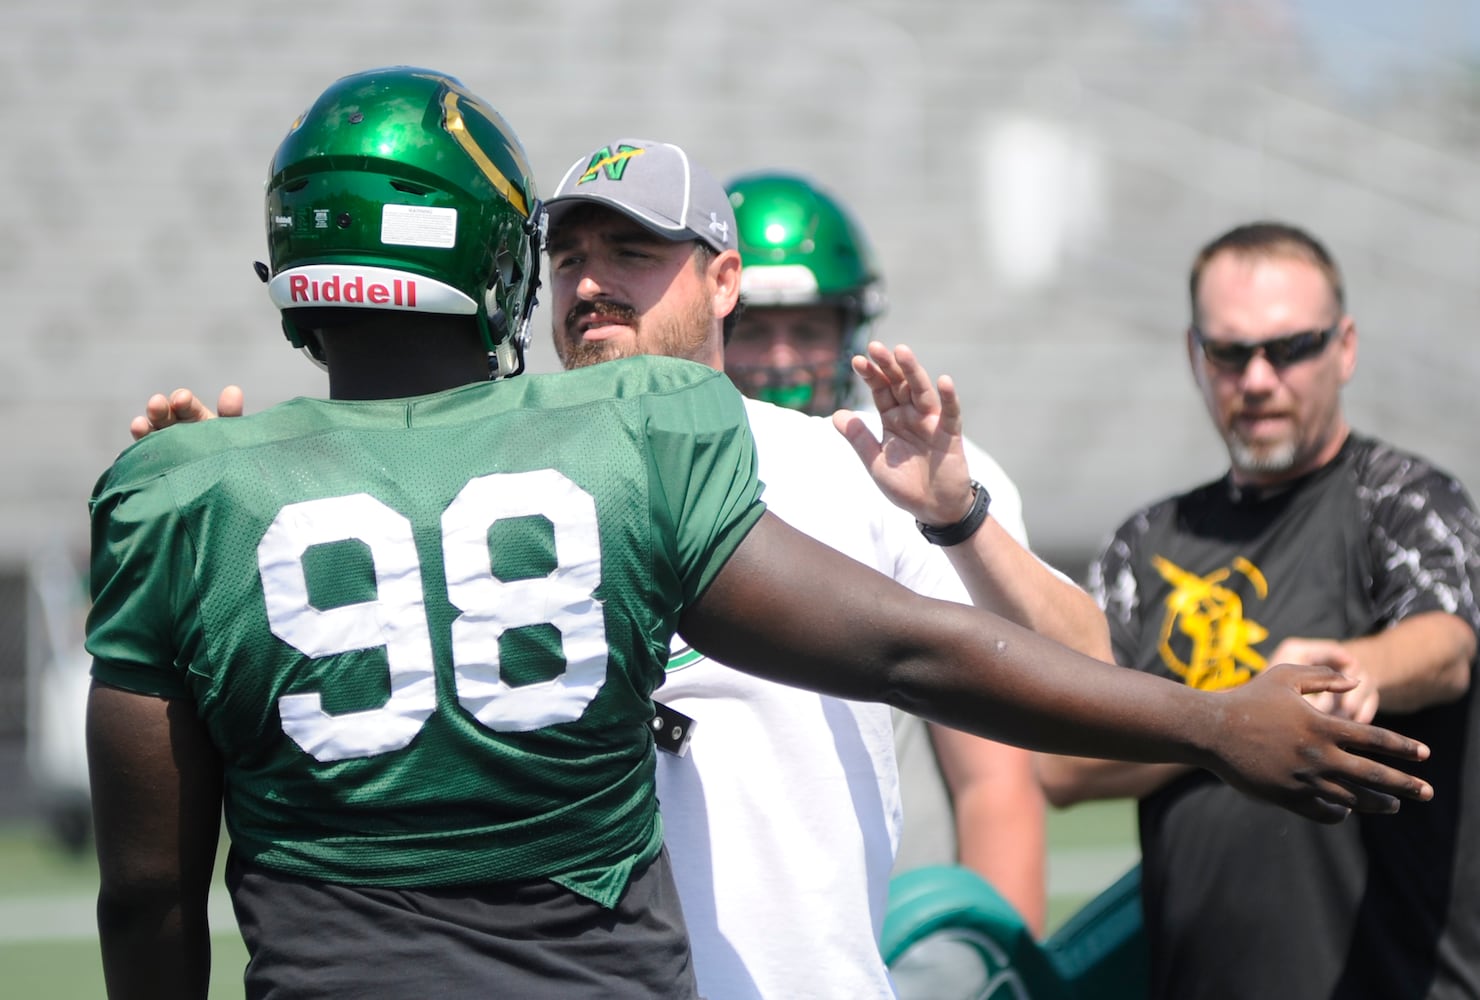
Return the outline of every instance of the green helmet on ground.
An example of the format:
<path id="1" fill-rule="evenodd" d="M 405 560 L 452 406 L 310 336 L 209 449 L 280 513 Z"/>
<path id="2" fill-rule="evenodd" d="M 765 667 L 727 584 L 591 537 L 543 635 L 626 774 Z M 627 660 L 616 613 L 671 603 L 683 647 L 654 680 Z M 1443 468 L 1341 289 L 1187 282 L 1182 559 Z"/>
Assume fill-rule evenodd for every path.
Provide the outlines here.
<path id="1" fill-rule="evenodd" d="M 768 170 L 737 176 L 726 186 L 736 218 L 738 243 L 743 265 L 741 281 L 742 299 L 747 310 L 781 307 L 832 306 L 840 311 L 843 333 L 835 366 L 827 373 L 740 365 L 726 367 L 748 395 L 807 412 L 829 397 L 816 395 L 814 378 L 829 379 L 833 390 L 830 405 L 845 405 L 854 385 L 849 359 L 861 349 L 870 323 L 885 311 L 883 281 L 867 238 L 847 208 L 825 189 L 803 175 Z"/>
<path id="2" fill-rule="evenodd" d="M 472 316 L 492 357 L 495 377 L 521 372 L 537 286 L 544 217 L 524 151 L 502 116 L 449 75 L 412 67 L 390 67 L 344 77 L 328 87 L 294 123 L 272 158 L 265 200 L 269 263 L 258 268 L 282 314 L 286 337 L 322 364 L 318 346 L 292 319 L 296 308 L 328 306 Z"/>

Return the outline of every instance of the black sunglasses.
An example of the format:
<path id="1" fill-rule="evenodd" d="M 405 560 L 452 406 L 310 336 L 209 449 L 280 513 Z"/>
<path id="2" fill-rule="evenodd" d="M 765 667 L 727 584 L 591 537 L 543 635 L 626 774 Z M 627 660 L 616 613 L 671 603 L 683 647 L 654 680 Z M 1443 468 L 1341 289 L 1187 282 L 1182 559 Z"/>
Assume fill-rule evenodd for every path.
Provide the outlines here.
<path id="1" fill-rule="evenodd" d="M 1340 320 L 1327 329 L 1303 331 L 1262 341 L 1223 341 L 1208 339 L 1200 329 L 1193 327 L 1191 333 L 1207 360 L 1216 367 L 1234 373 L 1242 372 L 1256 354 L 1261 354 L 1273 368 L 1280 370 L 1319 355 L 1338 331 Z"/>

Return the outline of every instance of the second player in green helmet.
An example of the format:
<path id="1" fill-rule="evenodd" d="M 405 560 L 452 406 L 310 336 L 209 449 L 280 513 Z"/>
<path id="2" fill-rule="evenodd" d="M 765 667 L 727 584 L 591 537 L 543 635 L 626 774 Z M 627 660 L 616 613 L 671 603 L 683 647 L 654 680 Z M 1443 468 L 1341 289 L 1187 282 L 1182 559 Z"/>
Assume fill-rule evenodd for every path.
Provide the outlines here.
<path id="1" fill-rule="evenodd" d="M 475 319 L 498 378 L 520 372 L 538 283 L 543 213 L 524 151 L 504 119 L 451 76 L 403 65 L 359 73 L 333 83 L 293 124 L 272 158 L 267 186 L 266 211 L 269 263 L 258 266 L 291 342 L 324 362 L 312 332 L 295 319 L 295 311 L 314 307 L 357 308 L 463 315 Z"/>
<path id="2" fill-rule="evenodd" d="M 882 280 L 866 236 L 845 206 L 833 195 L 805 176 L 775 171 L 745 174 L 726 185 L 736 217 L 739 246 L 743 261 L 742 294 L 745 308 L 726 350 L 726 372 L 746 395 L 814 414 L 826 414 L 847 403 L 854 382 L 848 360 L 866 340 L 868 324 L 884 311 Z"/>

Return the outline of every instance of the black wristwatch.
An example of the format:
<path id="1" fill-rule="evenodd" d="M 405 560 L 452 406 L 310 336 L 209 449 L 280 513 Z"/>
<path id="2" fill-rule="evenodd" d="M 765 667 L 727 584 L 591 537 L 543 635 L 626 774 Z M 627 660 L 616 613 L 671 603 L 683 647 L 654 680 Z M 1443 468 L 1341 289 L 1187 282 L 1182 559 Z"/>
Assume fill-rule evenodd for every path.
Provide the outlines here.
<path id="1" fill-rule="evenodd" d="M 973 501 L 971 507 L 961 520 L 953 524 L 945 526 L 932 526 L 917 520 L 916 525 L 927 541 L 938 546 L 950 546 L 958 544 L 970 538 L 980 527 L 987 517 L 991 498 L 986 488 L 974 480 L 970 483 L 973 490 Z"/>

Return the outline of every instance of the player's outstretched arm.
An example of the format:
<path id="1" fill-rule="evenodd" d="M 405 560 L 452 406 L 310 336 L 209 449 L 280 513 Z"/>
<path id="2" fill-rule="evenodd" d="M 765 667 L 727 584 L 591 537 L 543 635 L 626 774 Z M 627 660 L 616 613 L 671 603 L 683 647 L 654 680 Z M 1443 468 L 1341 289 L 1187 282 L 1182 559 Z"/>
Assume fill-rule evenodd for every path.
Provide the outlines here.
<path id="1" fill-rule="evenodd" d="M 136 441 L 155 431 L 181 423 L 191 423 L 221 417 L 241 416 L 244 411 L 244 392 L 239 386 L 229 385 L 223 389 L 218 399 L 217 412 L 214 413 L 187 388 L 177 389 L 167 397 L 161 393 L 153 394 L 146 402 L 145 413 L 134 417 L 130 424 L 130 433 Z"/>
<path id="2" fill-rule="evenodd" d="M 110 1000 L 181 1000 L 206 997 L 209 984 L 211 952 L 207 902 L 219 837 L 222 785 L 220 761 L 192 705 L 185 701 L 135 694 L 94 682 L 87 707 L 87 745 L 100 883 L 97 918 L 106 986 Z"/>
<path id="3" fill-rule="evenodd" d="M 1395 732 L 1321 714 L 1301 696 L 1308 692 L 1345 689 L 1352 681 L 1325 667 L 1281 665 L 1232 692 L 1205 692 L 1088 658 L 1004 619 L 963 605 L 925 599 L 765 514 L 680 622 L 683 634 L 696 648 L 717 659 L 760 676 L 846 698 L 881 701 L 952 727 L 1028 748 L 1063 754 L 1191 764 L 1210 769 L 1236 788 L 1322 822 L 1340 821 L 1349 811 L 1391 812 L 1403 798 L 1427 801 L 1433 794 L 1428 783 L 1372 758 L 1424 760 L 1428 748 Z"/>
<path id="4" fill-rule="evenodd" d="M 972 507 L 973 494 L 962 434 L 961 405 L 951 378 L 944 375 L 935 383 L 909 347 L 901 345 L 892 350 L 878 342 L 869 343 L 866 355 L 853 358 L 853 367 L 869 387 L 881 417 L 883 437 L 877 440 L 862 420 L 846 409 L 834 414 L 834 425 L 848 440 L 879 488 L 891 501 L 925 524 L 944 526 L 959 522 Z M 971 537 L 943 548 L 975 604 L 1097 659 L 1112 660 L 1108 626 L 1102 613 L 1089 594 L 1049 568 L 989 515 Z"/>

